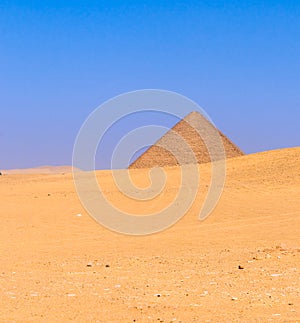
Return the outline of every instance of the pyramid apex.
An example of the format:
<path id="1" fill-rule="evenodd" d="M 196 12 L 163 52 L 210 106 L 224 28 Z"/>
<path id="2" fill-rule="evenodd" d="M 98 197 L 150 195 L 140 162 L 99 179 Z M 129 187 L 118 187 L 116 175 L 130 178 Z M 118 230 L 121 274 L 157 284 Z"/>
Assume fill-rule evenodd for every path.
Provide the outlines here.
<path id="1" fill-rule="evenodd" d="M 201 115 L 201 113 L 197 111 L 191 111 L 191 112 L 187 114 L 184 118 L 184 119 L 190 116 L 194 116 Z"/>

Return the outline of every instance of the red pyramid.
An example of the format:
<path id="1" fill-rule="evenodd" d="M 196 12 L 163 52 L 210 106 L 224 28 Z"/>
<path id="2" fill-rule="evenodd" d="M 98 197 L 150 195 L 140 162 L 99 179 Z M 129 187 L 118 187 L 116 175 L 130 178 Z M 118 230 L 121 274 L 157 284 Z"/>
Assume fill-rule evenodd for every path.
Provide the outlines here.
<path id="1" fill-rule="evenodd" d="M 199 135 L 198 131 L 206 133 L 218 131 L 224 147 L 226 158 L 230 158 L 245 155 L 234 143 L 221 132 L 214 127 L 207 119 L 198 112 L 192 112 L 180 121 L 169 131 L 128 167 L 131 168 L 149 168 L 156 167 L 173 166 L 181 164 L 186 164 L 195 163 L 195 161 L 200 164 L 210 162 L 211 160 L 207 147 L 203 140 Z M 179 136 L 182 138 L 184 145 L 178 143 Z M 180 156 L 180 160 L 179 162 L 174 156 Z M 214 139 L 212 139 L 210 144 L 215 145 Z M 192 149 L 193 156 L 190 154 Z"/>

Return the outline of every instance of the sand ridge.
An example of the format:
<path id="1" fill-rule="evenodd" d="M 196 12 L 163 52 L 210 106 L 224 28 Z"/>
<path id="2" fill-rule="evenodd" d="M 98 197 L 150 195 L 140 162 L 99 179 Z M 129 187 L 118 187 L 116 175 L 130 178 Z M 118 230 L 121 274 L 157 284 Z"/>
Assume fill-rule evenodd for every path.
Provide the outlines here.
<path id="1" fill-rule="evenodd" d="M 72 166 L 39 166 L 41 167 L 32 168 L 16 169 L 2 170 L 1 173 L 4 174 L 55 174 L 72 173 Z"/>

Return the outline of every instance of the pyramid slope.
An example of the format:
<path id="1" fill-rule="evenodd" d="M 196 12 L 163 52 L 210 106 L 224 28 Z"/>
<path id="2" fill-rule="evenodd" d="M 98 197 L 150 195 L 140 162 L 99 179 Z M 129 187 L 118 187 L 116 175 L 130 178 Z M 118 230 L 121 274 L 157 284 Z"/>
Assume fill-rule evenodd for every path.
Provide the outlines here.
<path id="1" fill-rule="evenodd" d="M 207 147 L 197 131 L 205 131 L 208 133 L 212 131 L 212 124 L 198 112 L 192 112 L 179 122 L 168 132 L 135 161 L 128 168 L 149 168 L 156 167 L 173 166 L 181 164 L 186 164 L 195 163 L 195 157 L 198 164 L 210 162 L 211 160 Z M 234 143 L 221 132 L 218 130 L 225 150 L 226 158 L 238 157 L 244 154 Z M 181 160 L 179 163 L 173 154 L 168 151 L 163 147 L 171 148 L 175 155 L 181 155 Z M 185 147 L 179 147 L 178 140 L 178 134 L 186 143 Z M 216 147 L 216 142 L 211 141 L 212 146 Z M 191 155 L 190 148 L 192 149 L 194 156 Z"/>

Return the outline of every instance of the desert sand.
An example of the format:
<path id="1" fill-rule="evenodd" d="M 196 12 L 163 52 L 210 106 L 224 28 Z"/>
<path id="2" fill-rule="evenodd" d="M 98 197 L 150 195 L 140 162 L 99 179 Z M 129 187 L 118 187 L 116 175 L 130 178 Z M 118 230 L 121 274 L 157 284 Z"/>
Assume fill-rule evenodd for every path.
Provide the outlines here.
<path id="1" fill-rule="evenodd" d="M 76 194 L 71 174 L 14 174 L 0 176 L 1 209 L 0 262 L 0 322 L 241 322 L 300 322 L 300 148 L 290 148 L 232 158 L 227 161 L 227 178 L 223 194 L 213 213 L 204 221 L 198 221 L 199 207 L 202 203 L 209 180 L 210 164 L 199 165 L 202 178 L 197 199 L 185 217 L 169 229 L 161 233 L 139 237 L 127 236 L 109 231 L 101 226 L 86 213 Z M 178 184 L 179 166 L 164 169 L 168 175 L 168 183 L 162 197 L 149 207 L 156 209 L 173 196 Z M 109 171 L 99 171 L 97 175 L 104 186 L 112 202 L 122 203 L 122 198 L 112 183 Z M 147 185 L 147 169 L 131 170 L 132 176 L 138 185 Z M 145 209 L 145 205 L 141 202 L 124 205 L 137 213 Z"/>

